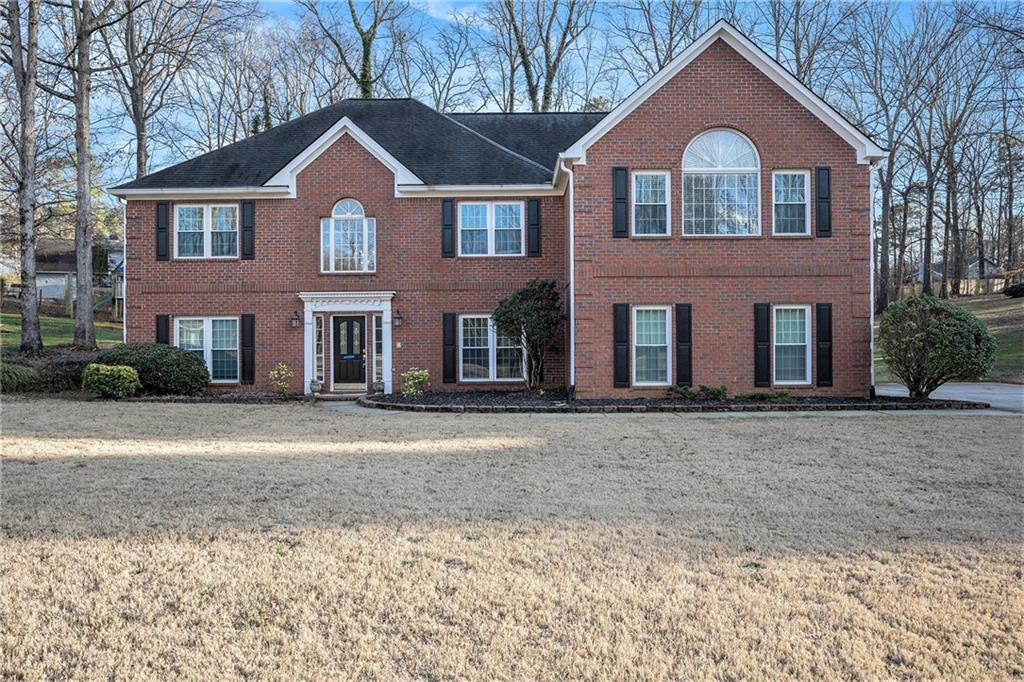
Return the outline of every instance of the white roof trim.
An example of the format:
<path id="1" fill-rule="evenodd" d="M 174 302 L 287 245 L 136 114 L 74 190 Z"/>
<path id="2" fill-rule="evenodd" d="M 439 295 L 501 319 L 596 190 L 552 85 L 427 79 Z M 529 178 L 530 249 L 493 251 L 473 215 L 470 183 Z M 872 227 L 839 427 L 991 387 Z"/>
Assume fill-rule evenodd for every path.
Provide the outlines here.
<path id="1" fill-rule="evenodd" d="M 126 199 L 138 200 L 157 199 L 202 199 L 212 197 L 218 199 L 257 198 L 286 198 L 290 196 L 289 187 L 253 186 L 243 187 L 213 187 L 191 188 L 133 188 L 123 189 L 111 188 L 106 190 L 109 194 Z"/>
<path id="2" fill-rule="evenodd" d="M 395 177 L 395 190 L 397 195 L 398 185 L 423 185 L 420 179 L 354 123 L 349 117 L 344 116 L 267 181 L 264 186 L 286 186 L 290 197 L 296 197 L 296 176 L 346 133 L 392 171 Z"/>
<path id="3" fill-rule="evenodd" d="M 872 141 L 848 121 L 834 108 L 814 93 L 728 22 L 720 20 L 674 59 L 611 111 L 608 115 L 559 156 L 585 162 L 587 149 L 630 114 L 648 98 L 715 42 L 720 39 L 730 46 L 828 126 L 856 150 L 858 163 L 870 163 L 887 156 L 887 152 Z"/>
<path id="4" fill-rule="evenodd" d="M 457 198 L 464 197 L 505 197 L 561 195 L 564 193 L 564 183 L 559 184 L 551 183 L 539 183 L 537 184 L 469 185 L 431 185 L 399 186 L 397 196 L 410 198 L 417 197 L 432 197 L 436 196 Z"/>

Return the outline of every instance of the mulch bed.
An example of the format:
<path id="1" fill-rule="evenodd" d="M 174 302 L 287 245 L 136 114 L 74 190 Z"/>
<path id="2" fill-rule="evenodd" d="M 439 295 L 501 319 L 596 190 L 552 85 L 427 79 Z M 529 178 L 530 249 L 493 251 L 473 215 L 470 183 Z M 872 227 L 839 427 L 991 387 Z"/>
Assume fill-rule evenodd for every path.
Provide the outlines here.
<path id="1" fill-rule="evenodd" d="M 548 392 L 543 395 L 516 391 L 462 391 L 456 392 L 432 392 L 413 397 L 396 394 L 367 396 L 359 399 L 359 404 L 380 409 L 433 412 L 467 412 L 484 413 L 507 412 L 563 413 L 666 412 L 719 412 L 881 410 L 958 409 L 982 409 L 991 407 L 985 403 L 953 400 L 919 399 L 904 397 L 857 398 L 853 397 L 794 397 L 790 403 L 772 403 L 729 400 L 685 400 L 677 398 L 624 398 L 578 399 L 567 403 L 565 392 Z"/>
<path id="2" fill-rule="evenodd" d="M 242 392 L 211 393 L 194 396 L 136 396 L 124 399 L 124 402 L 181 403 L 224 403 L 247 404 L 273 404 L 311 401 L 310 397 L 302 394 L 282 394 L 248 391 Z"/>

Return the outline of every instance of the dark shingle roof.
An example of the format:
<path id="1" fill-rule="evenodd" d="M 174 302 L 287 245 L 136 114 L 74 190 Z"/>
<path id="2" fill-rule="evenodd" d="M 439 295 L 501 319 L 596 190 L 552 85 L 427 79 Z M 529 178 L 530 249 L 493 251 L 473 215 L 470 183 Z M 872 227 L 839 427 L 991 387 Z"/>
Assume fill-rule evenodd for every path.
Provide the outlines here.
<path id="1" fill-rule="evenodd" d="M 122 185 L 114 189 L 137 189 L 260 186 L 345 115 L 427 185 L 470 184 L 537 184 L 550 182 L 557 153 L 570 145 L 601 118 L 591 114 L 564 114 L 444 115 L 412 99 L 356 100 L 341 101 L 246 139 Z"/>
<path id="2" fill-rule="evenodd" d="M 557 162 L 557 156 L 604 118 L 607 113 L 496 113 L 448 114 L 451 118 L 473 129 L 495 142 L 553 170 Z"/>

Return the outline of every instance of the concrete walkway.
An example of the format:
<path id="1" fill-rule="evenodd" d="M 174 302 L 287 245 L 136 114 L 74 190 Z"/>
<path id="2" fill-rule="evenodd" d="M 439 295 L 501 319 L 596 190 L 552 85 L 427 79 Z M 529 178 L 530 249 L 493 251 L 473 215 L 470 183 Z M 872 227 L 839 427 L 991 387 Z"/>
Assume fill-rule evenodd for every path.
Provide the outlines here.
<path id="1" fill-rule="evenodd" d="M 930 395 L 934 398 L 951 399 L 985 402 L 989 403 L 994 409 L 1018 413 L 1024 413 L 1024 384 L 992 383 L 946 383 Z M 884 396 L 908 396 L 908 390 L 902 384 L 878 384 L 876 388 L 877 394 Z"/>

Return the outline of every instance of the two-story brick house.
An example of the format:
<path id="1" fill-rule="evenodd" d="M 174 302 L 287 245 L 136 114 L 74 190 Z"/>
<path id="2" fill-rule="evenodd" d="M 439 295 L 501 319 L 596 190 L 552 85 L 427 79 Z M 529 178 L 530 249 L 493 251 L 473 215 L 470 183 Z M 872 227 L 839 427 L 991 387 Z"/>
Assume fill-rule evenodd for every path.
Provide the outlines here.
<path id="1" fill-rule="evenodd" d="M 206 360 L 214 383 L 268 385 L 268 372 L 280 361 L 297 370 L 294 389 L 308 391 L 315 380 L 327 391 L 366 391 L 376 383 L 390 393 L 405 369 L 428 368 L 434 388 L 509 387 L 521 380 L 521 352 L 514 341 L 497 334 L 488 317 L 500 300 L 533 278 L 555 279 L 564 293 L 566 325 L 545 374 L 550 383 L 574 387 L 577 396 L 656 395 L 671 383 L 725 385 L 733 392 L 773 386 L 795 392 L 865 395 L 871 386 L 871 318 L 870 168 L 885 152 L 726 22 L 720 22 L 608 114 L 443 114 L 412 100 L 347 100 L 112 190 L 126 202 L 126 340 L 160 341 L 191 349 Z"/>

